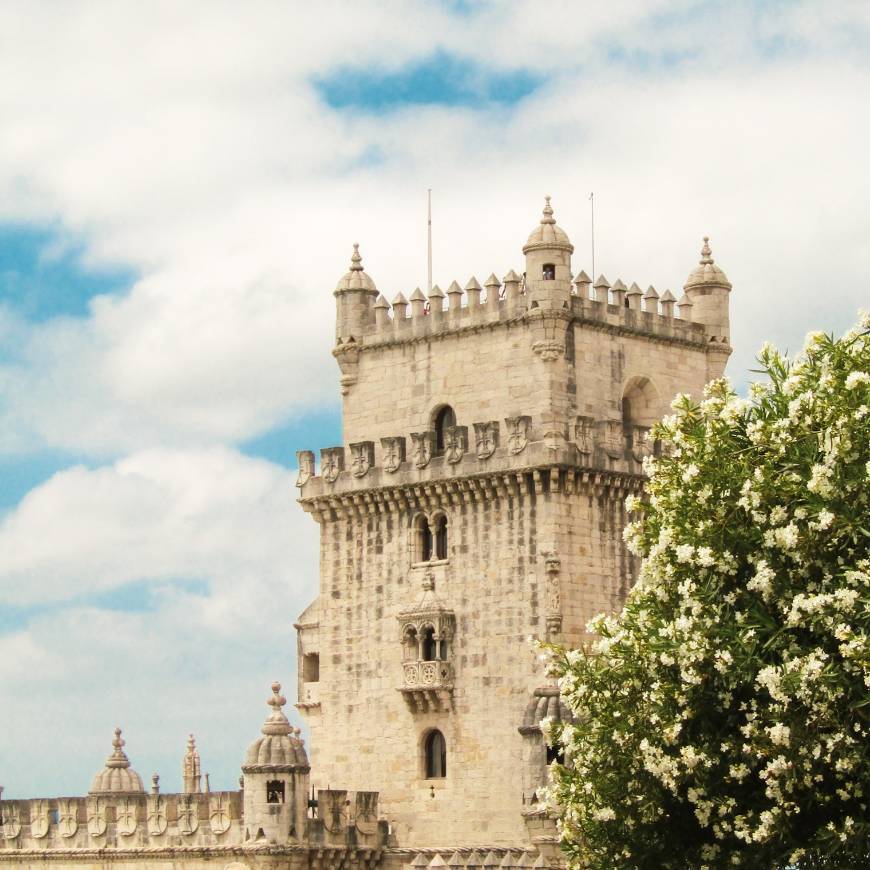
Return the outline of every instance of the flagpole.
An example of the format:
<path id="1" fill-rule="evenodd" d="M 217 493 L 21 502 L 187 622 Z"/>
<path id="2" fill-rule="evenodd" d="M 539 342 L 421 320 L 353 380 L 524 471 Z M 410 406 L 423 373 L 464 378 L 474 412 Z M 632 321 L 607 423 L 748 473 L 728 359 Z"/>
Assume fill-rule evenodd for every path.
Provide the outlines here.
<path id="1" fill-rule="evenodd" d="M 589 196 L 591 213 L 591 246 L 592 268 L 592 277 L 593 283 L 596 279 L 595 264 L 595 248 L 594 225 L 594 192 L 590 192 Z"/>
<path id="2" fill-rule="evenodd" d="M 432 225 L 431 202 L 431 189 L 428 189 L 427 227 L 428 255 L 427 288 L 427 296 L 430 295 L 433 287 L 432 280 Z"/>

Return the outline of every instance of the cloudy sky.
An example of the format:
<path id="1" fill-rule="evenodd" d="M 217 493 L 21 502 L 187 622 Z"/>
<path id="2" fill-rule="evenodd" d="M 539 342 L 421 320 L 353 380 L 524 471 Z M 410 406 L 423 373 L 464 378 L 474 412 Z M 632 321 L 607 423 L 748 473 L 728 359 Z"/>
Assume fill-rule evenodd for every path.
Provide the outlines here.
<path id="1" fill-rule="evenodd" d="M 341 439 L 337 369 L 330 354 L 334 284 L 347 267 L 352 242 L 359 241 L 367 270 L 388 298 L 425 282 L 425 191 L 434 188 L 435 279 L 440 285 L 522 268 L 521 246 L 551 192 L 557 218 L 576 244 L 574 268 L 590 270 L 588 193 L 596 192 L 596 271 L 676 293 L 698 258 L 701 235 L 711 235 L 714 255 L 733 283 L 731 378 L 742 387 L 763 339 L 794 350 L 808 329 L 843 331 L 870 302 L 867 143 L 870 139 L 870 14 L 866 3 L 767 2 L 451 3 L 6 2 L 0 3 L 0 734 L 0 779 L 9 797 L 84 793 L 108 752 L 114 725 L 124 726 L 131 760 L 144 778 L 158 770 L 165 788 L 178 788 L 186 733 L 195 732 L 214 787 L 233 787 L 244 748 L 260 727 L 272 678 L 295 688 L 294 619 L 316 590 L 316 527 L 295 504 L 295 450 L 333 445 Z"/>

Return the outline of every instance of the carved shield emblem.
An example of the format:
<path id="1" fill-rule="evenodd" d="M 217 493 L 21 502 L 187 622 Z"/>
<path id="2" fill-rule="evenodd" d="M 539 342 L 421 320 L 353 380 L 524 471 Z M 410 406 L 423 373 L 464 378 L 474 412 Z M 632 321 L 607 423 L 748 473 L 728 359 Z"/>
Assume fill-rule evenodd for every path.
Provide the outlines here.
<path id="1" fill-rule="evenodd" d="M 369 835 L 374 834 L 377 830 L 378 800 L 378 792 L 356 792 L 355 817 L 355 824 L 358 831 L 365 835 Z"/>
<path id="2" fill-rule="evenodd" d="M 458 463 L 462 458 L 467 446 L 467 427 L 463 426 L 455 426 L 451 427 L 447 427 L 444 432 L 444 446 L 445 456 L 448 463 L 453 464 Z"/>
<path id="3" fill-rule="evenodd" d="M 104 835 L 107 829 L 107 824 L 104 801 L 98 797 L 89 797 L 87 803 L 87 825 L 90 836 L 97 837 Z"/>
<path id="4" fill-rule="evenodd" d="M 578 450 L 581 454 L 588 455 L 593 452 L 594 444 L 594 422 L 593 418 L 584 416 L 578 416 L 576 420 L 575 429 L 575 440 Z"/>
<path id="5" fill-rule="evenodd" d="M 58 815 L 58 825 L 61 836 L 65 838 L 73 836 L 76 832 L 78 827 L 77 814 L 77 808 L 75 802 L 69 799 L 59 800 Z"/>
<path id="6" fill-rule="evenodd" d="M 331 833 L 343 832 L 347 825 L 348 817 L 347 791 L 327 790 L 318 790 L 318 813 L 327 831 Z"/>
<path id="7" fill-rule="evenodd" d="M 2 803 L 0 807 L 0 824 L 2 824 L 2 831 L 5 839 L 13 839 L 20 835 L 21 830 L 20 813 L 18 806 L 10 803 Z"/>
<path id="8" fill-rule="evenodd" d="M 296 486 L 301 488 L 314 476 L 315 470 L 315 458 L 313 452 L 303 450 L 296 453 L 298 464 L 298 474 Z"/>
<path id="9" fill-rule="evenodd" d="M 168 819 L 166 809 L 166 802 L 164 797 L 159 795 L 154 795 L 148 797 L 148 832 L 153 836 L 159 836 L 166 832 L 168 825 Z"/>
<path id="10" fill-rule="evenodd" d="M 199 821 L 198 818 L 198 807 L 194 800 L 191 796 L 179 796 L 178 803 L 178 828 L 180 833 L 186 835 L 191 835 L 197 830 Z"/>
<path id="11" fill-rule="evenodd" d="M 622 457 L 625 452 L 625 442 L 622 425 L 621 421 L 606 420 L 597 422 L 597 441 L 607 455 L 612 459 L 616 459 Z"/>
<path id="12" fill-rule="evenodd" d="M 412 449 L 415 465 L 419 468 L 425 467 L 430 461 L 434 451 L 435 432 L 431 430 L 418 433 L 411 433 L 411 436 L 413 445 Z"/>
<path id="13" fill-rule="evenodd" d="M 350 444 L 352 459 L 352 471 L 355 477 L 362 477 L 366 475 L 374 463 L 374 443 L 370 441 L 364 441 Z"/>
<path id="14" fill-rule="evenodd" d="M 118 833 L 124 836 L 130 836 L 135 832 L 137 825 L 137 807 L 135 802 L 129 798 L 121 798 L 116 805 L 116 824 Z"/>
<path id="15" fill-rule="evenodd" d="M 507 430 L 507 445 L 511 454 L 518 454 L 524 450 L 528 442 L 528 430 L 531 418 L 528 416 L 518 416 L 505 418 Z"/>
<path id="16" fill-rule="evenodd" d="M 398 470 L 405 459 L 405 439 L 402 437 L 381 438 L 383 468 L 389 473 L 393 473 Z"/>
<path id="17" fill-rule="evenodd" d="M 210 799 L 210 811 L 209 818 L 211 830 L 216 834 L 222 834 L 229 830 L 230 824 L 230 820 L 229 805 L 227 796 L 222 794 L 215 794 Z"/>
<path id="18" fill-rule="evenodd" d="M 47 835 L 49 828 L 49 810 L 47 801 L 43 800 L 37 800 L 33 802 L 31 810 L 31 835 L 35 838 L 39 839 L 43 838 Z"/>
<path id="19" fill-rule="evenodd" d="M 476 447 L 476 452 L 478 459 L 484 460 L 492 456 L 498 445 L 499 425 L 497 421 L 487 421 L 489 422 L 474 423 Z"/>
<path id="20" fill-rule="evenodd" d="M 321 450 L 321 472 L 324 479 L 330 483 L 335 482 L 344 468 L 344 449 L 340 447 L 333 448 L 325 448 Z"/>

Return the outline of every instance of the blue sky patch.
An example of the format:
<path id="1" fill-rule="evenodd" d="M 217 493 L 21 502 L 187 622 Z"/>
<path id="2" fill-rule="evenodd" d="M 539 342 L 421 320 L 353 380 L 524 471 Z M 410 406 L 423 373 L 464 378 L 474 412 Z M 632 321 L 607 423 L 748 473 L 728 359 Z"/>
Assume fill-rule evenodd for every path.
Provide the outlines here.
<path id="1" fill-rule="evenodd" d="M 132 269 L 120 267 L 93 267 L 83 263 L 84 244 L 56 228 L 21 224 L 0 224 L 0 300 L 25 319 L 38 322 L 59 316 L 83 316 L 87 314 L 89 300 L 95 296 L 120 292 L 128 288 L 136 279 L 136 274 Z"/>
<path id="2" fill-rule="evenodd" d="M 75 465 L 84 465 L 89 468 L 97 467 L 95 463 L 87 461 L 82 457 L 59 451 L 47 450 L 25 456 L 7 455 L 0 455 L 0 517 L 6 511 L 16 506 L 26 494 L 49 479 L 57 472 Z"/>
<path id="3" fill-rule="evenodd" d="M 312 450 L 319 458 L 319 450 L 324 447 L 342 445 L 342 425 L 340 404 L 336 406 L 292 419 L 262 435 L 243 443 L 239 447 L 240 451 L 246 455 L 265 459 L 287 468 L 296 468 L 296 450 Z"/>
<path id="4" fill-rule="evenodd" d="M 499 71 L 464 58 L 437 51 L 419 62 L 406 65 L 398 70 L 383 70 L 345 66 L 313 80 L 314 86 L 327 104 L 336 109 L 348 109 L 369 112 L 379 112 L 419 105 L 482 108 L 491 105 L 508 105 L 516 103 L 534 92 L 542 83 L 545 77 L 526 69 Z"/>

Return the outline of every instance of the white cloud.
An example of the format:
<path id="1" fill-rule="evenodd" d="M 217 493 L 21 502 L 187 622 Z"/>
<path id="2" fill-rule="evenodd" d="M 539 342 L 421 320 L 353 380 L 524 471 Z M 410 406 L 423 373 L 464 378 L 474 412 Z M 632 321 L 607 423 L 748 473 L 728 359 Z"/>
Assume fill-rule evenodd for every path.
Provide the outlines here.
<path id="1" fill-rule="evenodd" d="M 60 473 L 34 491 L 0 524 L 0 600 L 31 615 L 21 629 L 0 634 L 0 725 L 6 745 L 17 749 L 3 760 L 6 794 L 83 793 L 104 759 L 115 723 L 128 729 L 131 757 L 143 776 L 157 768 L 168 787 L 176 783 L 186 733 L 196 731 L 216 784 L 233 788 L 243 750 L 257 733 L 270 680 L 282 678 L 291 701 L 296 691 L 291 621 L 316 594 L 317 527 L 295 504 L 290 472 L 221 448 L 208 451 L 148 451 L 95 470 L 76 468 Z M 130 584 L 144 585 L 151 597 L 131 610 L 122 610 Z M 50 726 L 51 742 L 31 740 Z M 193 589 L 181 581 L 200 581 Z M 112 590 L 113 608 L 104 598 Z"/>

